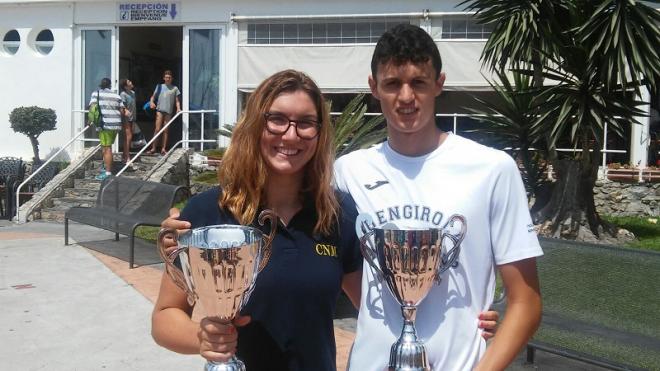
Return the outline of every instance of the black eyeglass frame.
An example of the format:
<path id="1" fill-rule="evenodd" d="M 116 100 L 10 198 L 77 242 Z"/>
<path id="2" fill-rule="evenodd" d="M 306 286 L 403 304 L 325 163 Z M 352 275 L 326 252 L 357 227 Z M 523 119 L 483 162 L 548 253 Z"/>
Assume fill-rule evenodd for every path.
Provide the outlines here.
<path id="1" fill-rule="evenodd" d="M 320 135 L 321 123 L 313 120 L 305 119 L 305 121 L 314 122 L 316 127 L 317 131 L 315 135 L 311 137 L 304 137 L 299 134 L 298 129 L 298 122 L 302 119 L 293 120 L 283 114 L 279 113 L 266 112 L 264 115 L 265 122 L 264 122 L 266 130 L 270 133 L 274 135 L 282 135 L 286 133 L 293 124 L 294 126 L 296 134 L 300 139 L 306 140 L 312 140 Z M 280 116 L 288 120 L 288 124 L 284 130 L 280 132 L 275 132 L 269 127 L 268 123 L 270 116 Z"/>

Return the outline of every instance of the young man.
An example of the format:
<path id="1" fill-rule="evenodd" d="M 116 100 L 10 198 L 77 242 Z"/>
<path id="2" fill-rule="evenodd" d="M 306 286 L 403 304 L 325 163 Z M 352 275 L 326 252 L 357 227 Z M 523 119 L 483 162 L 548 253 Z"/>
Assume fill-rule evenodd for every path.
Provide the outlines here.
<path id="1" fill-rule="evenodd" d="M 122 129 L 122 118 L 125 107 L 120 96 L 116 93 L 110 90 L 111 86 L 111 82 L 109 78 L 103 78 L 99 86 L 100 89 L 93 92 L 90 100 L 89 105 L 98 104 L 100 109 L 102 125 L 97 128 L 100 142 L 102 148 L 104 167 L 96 178 L 98 180 L 103 180 L 112 174 L 112 168 L 113 160 L 111 147 L 115 141 L 118 131 Z"/>
<path id="2" fill-rule="evenodd" d="M 445 79 L 437 46 L 425 31 L 414 25 L 399 25 L 384 34 L 378 42 L 373 55 L 369 83 L 373 96 L 378 99 L 387 122 L 388 140 L 372 148 L 353 152 L 339 159 L 335 165 L 337 187 L 352 194 L 360 213 L 369 213 L 378 227 L 390 222 L 402 227 L 442 227 L 453 213 L 466 218 L 467 231 L 461 246 L 458 266 L 443 273 L 441 284 L 434 287 L 418 307 L 416 321 L 417 334 L 424 342 L 432 370 L 502 370 L 509 364 L 537 328 L 542 313 L 535 259 L 542 254 L 528 211 L 526 196 L 518 169 L 513 159 L 505 153 L 440 130 L 435 123 L 435 100 L 442 90 Z M 357 332 L 349 363 L 349 370 L 382 370 L 388 366 L 390 347 L 400 335 L 403 323 L 400 306 L 386 286 L 378 281 L 368 264 L 364 264 Z M 489 309 L 494 296 L 496 268 L 500 271 L 508 296 L 507 313 L 488 349 L 475 322 L 478 312 Z"/>

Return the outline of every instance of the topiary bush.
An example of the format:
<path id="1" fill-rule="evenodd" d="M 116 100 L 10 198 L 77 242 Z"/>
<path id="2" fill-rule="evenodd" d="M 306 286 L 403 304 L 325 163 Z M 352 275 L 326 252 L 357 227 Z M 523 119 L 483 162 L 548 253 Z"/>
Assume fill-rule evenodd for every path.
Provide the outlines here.
<path id="1" fill-rule="evenodd" d="M 55 111 L 51 109 L 34 106 L 28 107 L 20 107 L 13 109 L 9 116 L 9 119 L 12 129 L 16 132 L 24 134 L 29 138 L 32 146 L 34 157 L 33 166 L 40 163 L 39 150 L 39 143 L 38 139 L 39 135 L 46 131 L 56 130 L 57 117 Z"/>

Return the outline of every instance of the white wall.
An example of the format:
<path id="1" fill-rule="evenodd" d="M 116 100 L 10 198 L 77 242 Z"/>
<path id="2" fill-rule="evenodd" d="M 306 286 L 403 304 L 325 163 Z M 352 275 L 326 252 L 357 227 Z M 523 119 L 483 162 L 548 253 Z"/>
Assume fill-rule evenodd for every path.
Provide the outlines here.
<path id="1" fill-rule="evenodd" d="M 0 156 L 15 156 L 31 160 L 33 156 L 31 145 L 27 136 L 13 131 L 10 127 L 9 114 L 15 107 L 32 105 L 54 109 L 57 115 L 57 129 L 43 133 L 39 138 L 41 158 L 45 156 L 54 148 L 59 148 L 70 136 L 72 73 L 72 64 L 73 60 L 71 27 L 73 16 L 73 6 L 69 4 L 41 4 L 37 5 L 0 5 L 0 41 L 8 30 L 16 29 L 19 33 L 21 40 L 19 51 L 13 56 L 0 53 L 0 80 L 2 84 L 0 90 Z M 54 46 L 50 54 L 43 56 L 31 47 L 35 37 L 42 29 L 50 29 L 54 37 Z"/>
<path id="2" fill-rule="evenodd" d="M 12 56 L 0 55 L 0 80 L 3 84 L 0 90 L 0 156 L 17 156 L 29 160 L 32 156 L 31 144 L 25 135 L 13 132 L 9 126 L 8 115 L 14 107 L 34 105 L 55 109 L 58 118 L 57 130 L 40 135 L 40 153 L 43 157 L 69 140 L 73 136 L 72 111 L 81 97 L 76 96 L 80 89 L 73 86 L 81 81 L 74 69 L 74 38 L 78 32 L 78 27 L 94 25 L 102 26 L 119 25 L 117 7 L 119 2 L 98 0 L 58 1 L 17 1 L 0 0 L 0 41 L 10 29 L 16 29 L 21 37 L 21 46 L 17 54 Z M 461 10 L 454 6 L 459 1 L 427 0 L 390 1 L 376 0 L 334 0 L 289 0 L 282 2 L 266 0 L 216 1 L 208 0 L 179 0 L 180 22 L 175 25 L 218 24 L 227 26 L 231 40 L 227 41 L 225 52 L 227 56 L 224 93 L 227 108 L 235 106 L 237 87 L 237 33 L 229 26 L 231 13 L 240 16 L 354 14 L 377 13 L 418 13 L 427 9 L 433 12 L 456 12 Z M 54 34 L 55 44 L 51 53 L 45 57 L 40 55 L 28 44 L 41 29 L 49 28 Z M 367 65 L 363 69 L 368 72 Z"/>

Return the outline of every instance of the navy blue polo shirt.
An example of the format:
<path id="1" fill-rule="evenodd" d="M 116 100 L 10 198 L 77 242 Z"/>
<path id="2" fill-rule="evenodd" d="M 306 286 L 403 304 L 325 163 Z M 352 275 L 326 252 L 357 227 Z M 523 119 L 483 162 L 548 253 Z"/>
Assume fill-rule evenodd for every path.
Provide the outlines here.
<path id="1" fill-rule="evenodd" d="M 308 204 L 292 218 L 287 227 L 280 223 L 272 245 L 272 255 L 267 265 L 259 275 L 249 301 L 241 313 L 252 317 L 250 324 L 238 329 L 239 333 L 237 356 L 245 362 L 247 370 L 253 371 L 266 370 L 336 370 L 336 354 L 333 323 L 333 316 L 337 299 L 340 293 L 342 276 L 361 268 L 362 260 L 354 225 L 357 213 L 352 198 L 346 194 L 337 194 L 341 207 L 340 221 L 330 236 L 314 235 L 313 229 L 317 219 L 313 204 Z M 216 187 L 191 198 L 182 212 L 180 218 L 190 222 L 193 228 L 218 224 L 239 224 L 229 211 L 219 208 L 220 189 Z M 259 228 L 267 235 L 271 229 L 268 223 L 261 228 L 255 220 L 251 226 Z"/>

